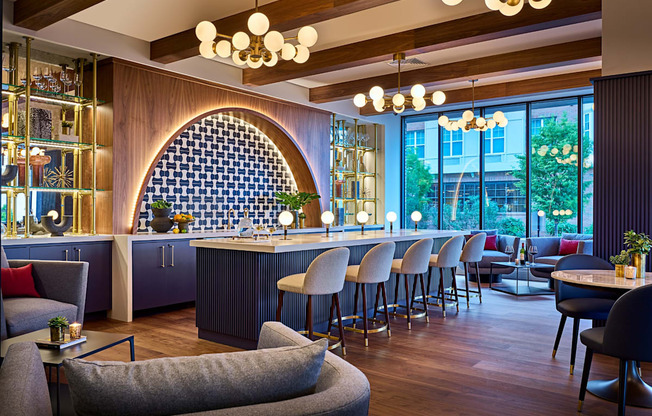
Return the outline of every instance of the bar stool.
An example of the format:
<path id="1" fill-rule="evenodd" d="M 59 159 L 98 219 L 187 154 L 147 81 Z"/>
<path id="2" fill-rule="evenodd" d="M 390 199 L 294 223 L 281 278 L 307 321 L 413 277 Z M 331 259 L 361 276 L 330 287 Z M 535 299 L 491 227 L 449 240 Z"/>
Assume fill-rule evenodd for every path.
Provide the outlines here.
<path id="1" fill-rule="evenodd" d="M 353 315 L 348 316 L 341 318 L 344 320 L 353 319 L 353 326 L 345 326 L 344 329 L 364 334 L 365 347 L 368 347 L 368 333 L 375 333 L 387 330 L 388 337 L 392 336 L 389 319 L 389 312 L 387 308 L 387 300 L 385 283 L 389 278 L 396 245 L 394 242 L 385 242 L 374 247 L 366 253 L 359 265 L 352 265 L 347 267 L 345 281 L 355 283 L 355 291 Z M 367 316 L 366 284 L 377 284 L 376 295 L 376 301 L 374 311 L 374 316 L 370 319 Z M 379 295 L 382 291 L 385 318 L 384 322 L 375 319 L 378 308 Z M 357 314 L 359 287 L 362 286 L 362 308 L 363 312 L 362 317 Z M 368 323 L 370 320 L 374 323 L 382 324 L 380 328 L 368 329 Z M 356 323 L 357 319 L 363 319 L 363 329 L 356 328 Z"/>
<path id="2" fill-rule="evenodd" d="M 307 334 L 310 340 L 313 336 L 323 337 L 339 341 L 328 348 L 333 349 L 341 345 L 343 355 L 346 355 L 344 336 L 339 299 L 339 293 L 343 288 L 350 252 L 348 248 L 342 248 L 330 249 L 316 257 L 311 263 L 305 273 L 294 274 L 284 277 L 277 282 L 277 287 L 279 291 L 278 305 L 276 315 L 276 321 L 281 321 L 281 314 L 285 292 L 303 294 L 308 296 L 306 308 L 306 330 L 298 333 Z M 336 308 L 338 320 L 339 338 L 335 338 L 325 334 L 313 332 L 312 299 L 313 295 L 332 295 L 332 299 L 328 327 L 329 334 L 333 319 L 333 309 Z"/>
<path id="3" fill-rule="evenodd" d="M 459 299 L 455 275 L 455 271 L 460 261 L 464 240 L 464 236 L 460 235 L 452 238 L 445 242 L 437 254 L 430 254 L 428 282 L 428 290 L 430 289 L 431 277 L 433 268 L 438 268 L 440 276 L 438 290 L 435 298 L 441 299 L 442 313 L 446 318 L 446 293 L 444 287 L 444 280 L 443 269 L 448 268 L 452 269 L 452 287 L 457 310 L 459 312 Z M 430 304 L 424 294 L 424 308 L 427 310 Z M 437 303 L 433 305 L 439 306 Z"/>
<path id="4" fill-rule="evenodd" d="M 393 259 L 391 267 L 391 273 L 396 273 L 394 303 L 386 306 L 395 308 L 391 314 L 397 317 L 407 318 L 407 322 L 408 330 L 411 330 L 411 319 L 426 316 L 426 322 L 429 322 L 428 312 L 426 307 L 421 313 L 412 314 L 413 299 L 410 295 L 408 275 L 413 274 L 414 276 L 413 293 L 416 289 L 416 280 L 419 275 L 421 284 L 422 294 L 425 298 L 425 293 L 424 275 L 428 270 L 428 264 L 434 243 L 432 238 L 426 238 L 416 242 L 409 247 L 402 259 Z M 398 304 L 398 293 L 401 275 L 405 275 L 405 306 Z M 400 314 L 395 311 L 397 307 L 405 307 L 407 314 Z"/>
<path id="5" fill-rule="evenodd" d="M 478 233 L 470 238 L 465 244 L 460 257 L 460 262 L 464 263 L 464 268 L 465 288 L 460 290 L 466 293 L 461 296 L 466 298 L 467 308 L 470 308 L 470 300 L 471 294 L 477 294 L 479 298 L 480 303 L 482 303 L 482 297 L 480 277 L 478 262 L 482 260 L 486 239 L 486 233 Z M 469 270 L 472 263 L 475 264 L 477 283 L 477 290 L 471 290 L 469 287 Z"/>

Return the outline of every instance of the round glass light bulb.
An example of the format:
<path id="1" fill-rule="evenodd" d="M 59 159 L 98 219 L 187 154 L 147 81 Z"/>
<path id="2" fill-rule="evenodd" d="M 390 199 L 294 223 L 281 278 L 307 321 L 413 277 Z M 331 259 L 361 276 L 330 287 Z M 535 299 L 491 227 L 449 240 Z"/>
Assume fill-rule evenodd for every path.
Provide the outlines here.
<path id="1" fill-rule="evenodd" d="M 467 121 L 471 121 L 474 117 L 474 115 L 473 111 L 469 110 L 467 110 L 463 112 L 462 117 L 463 120 L 469 122 Z"/>
<path id="2" fill-rule="evenodd" d="M 59 215 L 57 211 L 55 210 L 51 210 L 46 214 L 49 216 L 51 216 L 54 221 L 56 221 L 58 219 Z"/>
<path id="3" fill-rule="evenodd" d="M 395 106 L 399 107 L 404 105 L 403 104 L 405 103 L 405 96 L 399 92 L 392 97 L 392 102 Z"/>
<path id="4" fill-rule="evenodd" d="M 497 123 L 506 118 L 503 112 L 501 111 L 495 111 L 492 117 Z"/>
<path id="5" fill-rule="evenodd" d="M 385 109 L 384 104 L 380 105 L 376 105 L 376 103 L 374 103 L 374 108 L 377 112 L 381 113 L 384 112 Z"/>
<path id="6" fill-rule="evenodd" d="M 196 26 L 195 33 L 198 39 L 203 42 L 213 41 L 213 39 L 217 36 L 217 32 L 216 28 L 212 22 L 208 21 L 202 21 Z"/>
<path id="7" fill-rule="evenodd" d="M 225 40 L 221 40 L 216 44 L 215 49 L 215 53 L 216 51 L 217 55 L 223 58 L 227 58 L 231 56 L 232 52 L 231 44 L 229 41 Z"/>
<path id="8" fill-rule="evenodd" d="M 424 109 L 426 105 L 426 102 L 424 98 L 422 97 L 414 97 L 412 100 L 412 106 L 414 107 L 415 111 L 420 111 Z"/>
<path id="9" fill-rule="evenodd" d="M 476 119 L 476 125 L 481 128 L 486 126 L 486 119 L 482 117 L 480 117 Z"/>
<path id="10" fill-rule="evenodd" d="M 309 58 L 310 54 L 309 50 L 306 46 L 302 45 L 297 45 L 296 48 L 296 55 L 293 59 L 295 62 L 301 64 L 306 62 Z"/>
<path id="11" fill-rule="evenodd" d="M 258 61 L 254 61 L 250 58 L 252 57 L 251 56 L 247 57 L 246 63 L 250 68 L 255 69 L 259 68 L 263 65 L 263 61 L 262 58 L 257 60 Z"/>
<path id="12" fill-rule="evenodd" d="M 281 50 L 284 44 L 284 37 L 280 32 L 276 31 L 269 31 L 265 36 L 263 41 L 265 48 L 272 52 L 277 52 Z"/>
<path id="13" fill-rule="evenodd" d="M 505 3 L 499 0 L 485 0 L 485 3 L 488 8 L 495 11 L 499 10 Z"/>
<path id="14" fill-rule="evenodd" d="M 446 98 L 446 96 L 444 92 L 440 91 L 435 91 L 432 95 L 432 101 L 434 105 L 441 105 L 445 102 Z"/>
<path id="15" fill-rule="evenodd" d="M 26 154 L 25 149 L 21 149 L 19 153 L 19 154 L 21 157 L 25 157 Z"/>
<path id="16" fill-rule="evenodd" d="M 415 211 L 411 213 L 411 217 L 412 221 L 417 222 L 421 221 L 422 217 L 422 216 L 421 212 L 417 211 Z"/>
<path id="17" fill-rule="evenodd" d="M 30 155 L 34 156 L 39 155 L 40 151 L 40 148 L 36 147 L 32 147 L 30 151 Z"/>
<path id="18" fill-rule="evenodd" d="M 333 212 L 329 211 L 325 211 L 321 216 L 321 220 L 323 224 L 328 225 L 332 224 L 334 221 L 334 216 Z"/>
<path id="19" fill-rule="evenodd" d="M 447 116 L 443 115 L 441 116 L 440 116 L 438 120 L 438 124 L 443 127 L 447 126 L 448 122 L 449 122 L 449 118 Z"/>
<path id="20" fill-rule="evenodd" d="M 213 49 L 213 41 L 205 41 L 200 43 L 199 49 L 200 53 L 201 56 L 207 59 L 211 59 L 215 57 L 216 55 L 215 51 Z"/>
<path id="21" fill-rule="evenodd" d="M 393 110 L 396 114 L 400 114 L 405 110 L 405 106 L 393 106 Z"/>
<path id="22" fill-rule="evenodd" d="M 492 119 L 491 119 L 487 121 L 487 127 L 490 129 L 492 129 L 496 127 L 496 121 Z"/>
<path id="23" fill-rule="evenodd" d="M 545 216 L 545 212 L 543 210 L 539 210 L 537 213 L 538 216 L 541 217 Z"/>
<path id="24" fill-rule="evenodd" d="M 296 50 L 295 46 L 289 43 L 285 43 L 282 47 L 281 52 L 281 58 L 285 60 L 292 60 L 295 56 L 297 51 Z"/>
<path id="25" fill-rule="evenodd" d="M 416 84 L 411 88 L 410 95 L 413 97 L 423 98 L 425 95 L 426 91 L 424 86 L 420 84 Z"/>
<path id="26" fill-rule="evenodd" d="M 456 126 L 459 128 L 462 128 L 466 126 L 466 121 L 464 119 L 460 119 L 456 122 Z"/>
<path id="27" fill-rule="evenodd" d="M 388 222 L 394 222 L 397 220 L 397 216 L 396 212 L 392 211 L 390 211 L 386 214 L 386 218 Z"/>
<path id="28" fill-rule="evenodd" d="M 244 32 L 238 32 L 234 34 L 232 39 L 232 43 L 235 49 L 239 50 L 243 50 L 250 46 L 250 39 L 249 35 Z"/>
<path id="29" fill-rule="evenodd" d="M 249 18 L 247 24 L 250 32 L 255 35 L 261 36 L 267 32 L 269 28 L 270 23 L 268 18 L 264 14 L 260 12 L 254 12 Z"/>
<path id="30" fill-rule="evenodd" d="M 529 5 L 536 9 L 542 9 L 550 5 L 551 1 L 552 0 L 529 0 Z"/>
<path id="31" fill-rule="evenodd" d="M 356 217 L 357 221 L 361 224 L 365 224 L 368 222 L 369 218 L 369 214 L 365 211 L 361 211 L 357 213 Z"/>
<path id="32" fill-rule="evenodd" d="M 318 39 L 318 33 L 312 26 L 306 26 L 301 28 L 298 32 L 297 37 L 298 42 L 302 45 L 306 47 L 311 47 L 315 45 Z"/>
<path id="33" fill-rule="evenodd" d="M 462 0 L 442 0 L 444 4 L 448 5 L 449 6 L 454 6 L 460 4 Z"/>
<path id="34" fill-rule="evenodd" d="M 265 66 L 271 67 L 277 64 L 278 60 L 278 57 L 277 53 L 273 52 L 271 52 L 271 58 L 269 61 L 265 61 L 263 62 Z"/>
<path id="35" fill-rule="evenodd" d="M 565 213 L 565 214 L 569 216 L 573 214 L 573 211 L 569 209 L 567 209 Z"/>
<path id="36" fill-rule="evenodd" d="M 508 121 L 506 118 L 497 123 L 498 126 L 501 127 L 506 127 L 508 123 Z"/>
<path id="37" fill-rule="evenodd" d="M 370 89 L 369 94 L 370 98 L 375 101 L 384 97 L 384 89 L 379 86 L 375 86 Z"/>
<path id="38" fill-rule="evenodd" d="M 509 3 L 506 3 L 499 9 L 502 14 L 506 16 L 513 16 L 517 14 L 522 10 L 525 0 L 520 0 L 516 5 L 512 6 L 509 5 Z"/>
<path id="39" fill-rule="evenodd" d="M 246 61 L 239 58 L 239 51 L 235 50 L 232 55 L 232 59 L 236 65 L 237 65 L 241 66 L 246 64 Z"/>
<path id="40" fill-rule="evenodd" d="M 353 102 L 356 107 L 361 108 L 365 106 L 366 104 L 366 97 L 364 94 L 360 93 L 359 93 L 355 95 L 353 99 Z"/>
<path id="41" fill-rule="evenodd" d="M 560 211 L 555 209 L 555 211 L 554 209 L 552 213 L 555 217 L 556 216 L 560 215 Z"/>
<path id="42" fill-rule="evenodd" d="M 279 215 L 278 219 L 280 224 L 284 226 L 288 226 L 292 224 L 294 220 L 294 215 L 289 211 L 282 211 Z"/>

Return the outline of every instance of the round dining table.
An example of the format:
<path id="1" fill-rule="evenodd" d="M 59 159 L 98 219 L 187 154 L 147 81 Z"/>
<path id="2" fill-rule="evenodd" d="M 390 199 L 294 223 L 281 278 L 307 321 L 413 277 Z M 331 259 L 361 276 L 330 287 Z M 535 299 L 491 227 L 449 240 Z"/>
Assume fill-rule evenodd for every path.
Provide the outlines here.
<path id="1" fill-rule="evenodd" d="M 646 285 L 652 284 L 652 277 L 631 279 L 616 277 L 614 270 L 565 270 L 563 271 L 555 271 L 550 275 L 555 279 L 577 287 L 598 288 L 622 293 Z M 628 368 L 629 373 L 627 377 L 627 405 L 648 408 L 652 408 L 652 387 L 643 381 L 636 363 L 631 362 Z M 618 393 L 619 379 L 609 380 L 594 380 L 588 382 L 587 391 L 599 397 L 612 402 L 618 402 Z"/>

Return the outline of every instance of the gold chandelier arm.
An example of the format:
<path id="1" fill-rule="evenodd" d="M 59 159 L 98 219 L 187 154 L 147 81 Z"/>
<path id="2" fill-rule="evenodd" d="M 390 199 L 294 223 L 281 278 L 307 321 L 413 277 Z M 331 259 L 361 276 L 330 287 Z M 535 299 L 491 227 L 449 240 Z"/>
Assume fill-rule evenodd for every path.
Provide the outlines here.
<path id="1" fill-rule="evenodd" d="M 227 39 L 232 39 L 233 37 L 234 36 L 224 35 L 226 34 L 217 33 L 216 35 L 217 37 L 221 37 Z"/>

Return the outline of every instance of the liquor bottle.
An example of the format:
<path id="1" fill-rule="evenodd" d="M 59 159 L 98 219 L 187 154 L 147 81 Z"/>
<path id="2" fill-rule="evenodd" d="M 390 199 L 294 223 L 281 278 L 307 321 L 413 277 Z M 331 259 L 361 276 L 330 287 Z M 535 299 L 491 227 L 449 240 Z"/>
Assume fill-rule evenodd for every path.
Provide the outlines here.
<path id="1" fill-rule="evenodd" d="M 523 242 L 520 251 L 519 257 L 520 261 L 521 264 L 525 264 L 526 251 L 524 247 L 524 243 Z"/>

